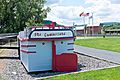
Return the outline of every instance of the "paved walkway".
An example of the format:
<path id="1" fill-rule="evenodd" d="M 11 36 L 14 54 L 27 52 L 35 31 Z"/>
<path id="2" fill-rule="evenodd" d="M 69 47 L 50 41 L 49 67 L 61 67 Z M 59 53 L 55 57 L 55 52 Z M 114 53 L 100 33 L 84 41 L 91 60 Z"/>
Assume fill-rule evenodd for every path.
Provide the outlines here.
<path id="1" fill-rule="evenodd" d="M 104 38 L 102 37 L 103 36 L 99 37 L 95 36 L 97 37 L 76 37 L 76 40 L 83 39 L 93 39 L 96 38 L 94 39 L 99 38 Z"/>
<path id="2" fill-rule="evenodd" d="M 115 52 L 104 50 L 97 49 L 85 47 L 76 45 L 74 45 L 75 51 L 76 52 L 81 53 L 86 55 L 95 57 L 101 59 L 112 62 L 119 64 L 120 64 L 120 53 L 116 52 Z"/>

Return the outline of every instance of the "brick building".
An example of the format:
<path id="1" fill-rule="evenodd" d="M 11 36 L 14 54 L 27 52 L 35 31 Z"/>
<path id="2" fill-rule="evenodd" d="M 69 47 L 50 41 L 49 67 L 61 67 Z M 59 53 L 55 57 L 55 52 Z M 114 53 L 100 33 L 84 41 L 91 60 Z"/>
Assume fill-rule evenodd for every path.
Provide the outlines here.
<path id="1" fill-rule="evenodd" d="M 85 28 L 81 29 L 77 29 L 77 36 L 85 35 L 83 34 L 86 33 L 86 35 L 93 35 L 91 34 L 96 35 L 101 34 L 102 28 L 101 26 L 88 26 Z"/>
<path id="2" fill-rule="evenodd" d="M 87 26 L 86 30 L 86 34 L 93 34 L 91 33 L 96 34 L 101 34 L 102 27 L 100 26 Z"/>

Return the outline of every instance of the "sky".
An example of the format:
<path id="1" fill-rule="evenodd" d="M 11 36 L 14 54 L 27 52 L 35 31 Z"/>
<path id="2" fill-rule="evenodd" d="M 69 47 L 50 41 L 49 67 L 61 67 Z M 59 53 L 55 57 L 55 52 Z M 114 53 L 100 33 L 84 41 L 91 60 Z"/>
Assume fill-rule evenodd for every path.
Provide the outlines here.
<path id="1" fill-rule="evenodd" d="M 80 25 L 84 24 L 83 17 L 80 17 L 79 14 L 83 12 L 85 13 L 89 13 L 90 15 L 88 16 L 91 16 L 93 12 L 93 25 L 99 25 L 99 23 L 106 22 L 120 22 L 120 0 L 47 0 L 47 4 L 46 2 L 45 7 L 50 7 L 51 9 L 51 10 L 47 15 L 46 21 L 47 20 L 51 20 L 58 23 L 59 24 L 69 26 L 73 25 L 74 22 L 76 25 Z M 89 23 L 89 19 L 88 18 L 90 17 L 85 17 L 85 24 L 88 24 Z M 92 25 L 92 20 L 90 20 L 90 25 Z"/>

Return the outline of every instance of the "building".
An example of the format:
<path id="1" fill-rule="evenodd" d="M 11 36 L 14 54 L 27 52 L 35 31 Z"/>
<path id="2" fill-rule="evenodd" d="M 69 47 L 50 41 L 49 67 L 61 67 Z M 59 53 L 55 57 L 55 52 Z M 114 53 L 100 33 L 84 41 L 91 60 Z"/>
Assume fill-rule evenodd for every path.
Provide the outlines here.
<path id="1" fill-rule="evenodd" d="M 107 30 L 105 31 L 106 35 L 120 35 L 120 29 L 110 29 L 112 30 Z"/>
<path id="2" fill-rule="evenodd" d="M 94 34 L 101 34 L 102 27 L 100 26 L 87 26 L 86 30 L 86 34 L 91 34 L 89 35 Z"/>
<path id="3" fill-rule="evenodd" d="M 103 22 L 105 23 L 100 23 L 100 25 L 104 30 L 106 35 L 117 35 L 115 36 L 120 35 L 120 22 Z"/>
<path id="4" fill-rule="evenodd" d="M 88 35 L 88 36 L 101 34 L 102 28 L 101 26 L 88 26 L 86 27 L 81 27 L 81 29 L 76 29 L 77 35 L 78 36 L 83 36 L 84 34 Z"/>

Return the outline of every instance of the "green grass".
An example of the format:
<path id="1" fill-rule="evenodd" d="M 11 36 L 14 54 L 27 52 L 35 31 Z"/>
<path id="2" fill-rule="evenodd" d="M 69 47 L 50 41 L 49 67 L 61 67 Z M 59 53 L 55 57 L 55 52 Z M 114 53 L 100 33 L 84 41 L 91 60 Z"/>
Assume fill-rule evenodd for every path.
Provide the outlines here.
<path id="1" fill-rule="evenodd" d="M 116 52 L 120 52 L 120 38 L 116 38 L 114 37 L 112 38 L 101 38 L 87 39 L 83 39 L 77 40 L 76 39 L 75 44 L 78 45 L 89 47 L 100 49 L 113 51 Z"/>
<path id="2" fill-rule="evenodd" d="M 74 74 L 64 75 L 50 78 L 46 79 L 42 79 L 45 80 L 120 80 L 120 67 L 116 67 L 118 68 L 114 68 L 99 70 L 85 72 Z"/>

